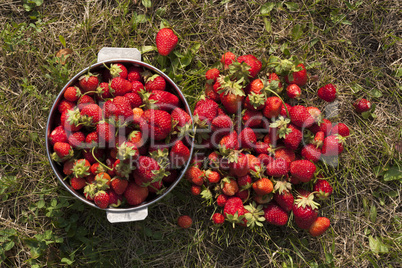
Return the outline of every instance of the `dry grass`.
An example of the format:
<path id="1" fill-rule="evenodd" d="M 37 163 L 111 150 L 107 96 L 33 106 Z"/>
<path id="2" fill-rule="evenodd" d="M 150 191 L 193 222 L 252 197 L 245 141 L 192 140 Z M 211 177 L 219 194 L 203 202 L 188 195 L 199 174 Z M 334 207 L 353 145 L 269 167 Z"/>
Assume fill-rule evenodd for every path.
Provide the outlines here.
<path id="1" fill-rule="evenodd" d="M 269 18 L 273 33 L 267 33 L 259 8 L 266 1 L 175 1 L 171 0 L 153 1 L 152 8 L 145 8 L 140 1 L 48 1 L 33 10 L 39 13 L 38 20 L 28 18 L 35 13 L 25 11 L 20 1 L 5 0 L 0 5 L 0 159 L 0 242 L 14 241 L 14 246 L 0 257 L 3 267 L 54 266 L 71 261 L 74 267 L 218 267 L 277 267 L 282 265 L 303 267 L 400 267 L 401 260 L 401 185 L 399 181 L 386 182 L 375 174 L 375 166 L 390 166 L 402 160 L 394 145 L 402 136 L 402 108 L 401 77 L 396 75 L 402 64 L 400 1 L 349 1 L 331 0 L 317 1 L 297 0 L 298 10 L 292 11 L 285 5 L 272 11 Z M 47 161 L 44 143 L 47 115 L 53 101 L 66 80 L 95 61 L 98 51 L 104 46 L 125 47 L 138 47 L 154 45 L 154 38 L 161 21 L 169 23 L 179 35 L 178 51 L 183 52 L 198 42 L 201 48 L 193 57 L 192 64 L 178 71 L 183 75 L 174 77 L 191 102 L 203 91 L 203 75 L 228 49 L 238 55 L 252 53 L 265 62 L 271 54 L 282 56 L 281 46 L 286 44 L 290 53 L 300 56 L 321 80 L 308 85 L 305 92 L 306 103 L 315 103 L 322 109 L 326 105 L 316 97 L 315 93 L 319 86 L 327 82 L 335 82 L 340 90 L 338 120 L 346 123 L 352 131 L 346 150 L 337 168 L 321 166 L 331 177 L 336 193 L 322 208 L 322 213 L 331 219 L 332 227 L 322 238 L 314 239 L 297 229 L 268 227 L 259 232 L 227 228 L 216 229 L 210 222 L 211 212 L 201 206 L 201 200 L 191 197 L 184 181 L 159 203 L 152 206 L 148 218 L 142 222 L 109 225 L 103 212 L 85 206 L 75 201 L 58 183 Z M 374 119 L 365 120 L 354 112 L 351 103 L 359 97 L 369 97 L 377 106 Z M 65 66 L 54 64 L 54 54 L 63 47 L 59 39 L 60 34 L 74 52 Z M 194 225 L 190 230 L 179 230 L 175 221 L 180 214 L 193 215 Z M 369 236 L 381 239 L 388 249 L 388 253 L 375 253 L 369 243 Z M 155 51 L 143 54 L 144 61 L 163 68 Z M 292 30 L 299 23 L 304 33 L 297 39 L 292 37 Z M 17 233 L 7 236 L 4 232 L 9 229 L 15 229 Z M 146 19 L 138 24 L 138 17 L 145 15 Z M 37 236 L 49 232 L 47 237 Z"/>

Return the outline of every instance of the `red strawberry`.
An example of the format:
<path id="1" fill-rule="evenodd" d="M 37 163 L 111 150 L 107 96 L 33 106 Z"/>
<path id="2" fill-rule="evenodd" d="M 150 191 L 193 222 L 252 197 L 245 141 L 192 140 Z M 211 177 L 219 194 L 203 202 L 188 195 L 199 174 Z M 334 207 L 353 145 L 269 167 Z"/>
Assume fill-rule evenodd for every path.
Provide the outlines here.
<path id="1" fill-rule="evenodd" d="M 344 137 L 345 137 L 349 136 L 350 132 L 349 128 L 343 123 L 338 123 L 334 126 L 333 126 L 329 134 L 330 135 L 334 135 L 338 134 Z"/>
<path id="2" fill-rule="evenodd" d="M 101 82 L 98 87 L 97 86 L 96 92 L 98 96 L 99 97 L 104 100 L 104 99 L 111 98 L 112 96 L 109 85 L 107 82 Z"/>
<path id="3" fill-rule="evenodd" d="M 192 121 L 191 118 L 191 116 L 184 110 L 178 107 L 176 107 L 171 113 L 172 122 L 174 123 L 175 127 L 174 126 L 174 131 L 180 132 L 180 128 L 186 127 L 185 126 L 186 124 L 190 125 Z"/>
<path id="4" fill-rule="evenodd" d="M 344 139 L 342 139 L 342 136 L 338 135 L 330 135 L 332 136 L 327 136 L 324 140 L 322 150 L 322 155 L 325 156 L 336 156 L 343 152 L 344 147 L 343 146 Z"/>
<path id="5" fill-rule="evenodd" d="M 274 189 L 274 199 L 278 204 L 281 208 L 282 208 L 287 212 L 291 211 L 294 201 L 294 197 L 292 193 L 291 192 L 292 187 L 291 183 L 284 181 L 276 181 Z"/>
<path id="6" fill-rule="evenodd" d="M 152 102 L 152 106 L 155 106 L 155 109 L 160 109 L 169 112 L 179 106 L 179 102 L 180 102 L 178 97 L 171 93 L 166 91 L 157 90 L 153 90 L 150 94 L 149 100 Z"/>
<path id="7" fill-rule="evenodd" d="M 316 163 L 320 160 L 321 154 L 321 149 L 313 144 L 306 144 L 303 148 L 301 152 L 302 157 L 305 159 L 313 162 Z"/>
<path id="8" fill-rule="evenodd" d="M 131 107 L 132 109 L 140 107 L 143 103 L 143 102 L 139 94 L 135 92 L 131 92 L 124 95 L 124 97 L 128 99 Z"/>
<path id="9" fill-rule="evenodd" d="M 231 118 L 227 115 L 219 115 L 213 119 L 211 123 L 211 129 L 213 132 L 217 132 L 217 134 L 222 135 L 226 135 L 230 133 L 233 127 L 233 123 Z"/>
<path id="10" fill-rule="evenodd" d="M 272 150 L 271 145 L 267 142 L 261 141 L 257 141 L 255 144 L 254 149 L 257 154 L 267 154 L 271 152 Z"/>
<path id="11" fill-rule="evenodd" d="M 117 194 L 122 195 L 125 191 L 128 185 L 128 180 L 119 177 L 115 177 L 111 179 L 110 185 L 111 187 Z"/>
<path id="12" fill-rule="evenodd" d="M 68 142 L 74 149 L 78 148 L 82 148 L 84 146 L 85 136 L 83 132 L 79 131 L 78 132 L 74 132 L 69 134 L 68 138 Z"/>
<path id="13" fill-rule="evenodd" d="M 81 111 L 83 107 L 89 104 L 96 104 L 95 100 L 90 96 L 88 95 L 83 95 L 78 99 L 77 104 L 78 107 Z"/>
<path id="14" fill-rule="evenodd" d="M 315 170 L 316 172 L 316 168 L 315 164 L 307 160 L 294 160 L 290 165 L 290 171 L 291 175 L 303 182 L 307 182 L 311 180 L 314 176 Z"/>
<path id="15" fill-rule="evenodd" d="M 321 120 L 321 112 L 318 108 L 313 106 L 309 106 L 308 108 L 307 106 L 307 109 L 311 116 L 314 118 L 315 122 L 320 122 Z"/>
<path id="16" fill-rule="evenodd" d="M 73 109 L 75 107 L 75 103 L 70 101 L 68 101 L 65 99 L 63 99 L 58 105 L 58 110 L 61 114 L 62 113 L 65 111 Z"/>
<path id="17" fill-rule="evenodd" d="M 369 100 L 363 98 L 356 100 L 353 104 L 354 108 L 357 113 L 362 113 L 370 110 L 372 106 L 371 107 L 371 102 Z"/>
<path id="18" fill-rule="evenodd" d="M 179 217 L 177 221 L 178 226 L 184 229 L 187 229 L 191 227 L 193 222 L 191 217 L 187 215 L 183 215 Z"/>
<path id="19" fill-rule="evenodd" d="M 242 88 L 241 81 L 232 81 L 229 76 L 224 77 L 222 76 L 218 78 L 218 80 L 221 86 L 218 91 L 220 95 L 220 99 L 227 112 L 231 114 L 235 114 L 241 110 L 241 107 L 245 94 Z"/>
<path id="20" fill-rule="evenodd" d="M 252 78 L 256 77 L 259 72 L 260 72 L 262 65 L 262 64 L 254 55 L 248 54 L 250 55 L 244 55 L 237 58 L 237 61 L 240 63 L 244 62 L 249 66 L 250 66 L 249 72 L 249 76 Z"/>
<path id="21" fill-rule="evenodd" d="M 236 180 L 229 177 L 227 177 L 220 180 L 222 181 L 221 188 L 222 192 L 227 196 L 234 196 L 239 190 L 239 188 Z"/>
<path id="22" fill-rule="evenodd" d="M 249 162 L 248 164 L 249 159 L 247 155 L 242 153 L 239 153 L 234 156 L 234 161 L 229 163 L 230 174 L 237 177 L 241 177 L 247 175 L 249 171 Z"/>
<path id="23" fill-rule="evenodd" d="M 81 122 L 82 122 L 84 126 L 93 126 L 95 125 L 101 120 L 102 116 L 102 109 L 96 104 L 87 104 L 81 111 Z"/>
<path id="24" fill-rule="evenodd" d="M 143 187 L 139 186 L 135 183 L 130 181 L 128 184 L 126 189 L 123 194 L 126 199 L 127 203 L 130 205 L 135 206 L 139 205 L 145 201 L 148 196 L 149 192 L 147 187 Z"/>
<path id="25" fill-rule="evenodd" d="M 291 124 L 289 126 L 288 124 L 288 129 L 291 130 L 284 138 L 283 141 L 286 147 L 292 150 L 296 150 L 301 142 L 303 138 L 303 133 L 296 127 Z"/>
<path id="26" fill-rule="evenodd" d="M 192 183 L 197 185 L 199 186 L 203 185 L 204 181 L 203 179 L 204 177 L 204 173 L 199 167 L 195 166 L 190 166 L 186 172 L 185 175 L 186 179 Z"/>
<path id="27" fill-rule="evenodd" d="M 262 123 L 263 119 L 263 115 L 261 111 L 258 111 L 246 110 L 243 115 L 242 120 L 244 127 L 255 128 L 260 127 Z"/>
<path id="28" fill-rule="evenodd" d="M 212 184 L 216 184 L 216 183 L 220 182 L 221 177 L 219 172 L 211 170 L 206 170 L 204 174 L 207 181 Z"/>
<path id="29" fill-rule="evenodd" d="M 220 207 L 224 207 L 226 203 L 229 198 L 228 196 L 224 194 L 220 194 L 216 199 L 217 205 Z"/>
<path id="30" fill-rule="evenodd" d="M 155 74 L 147 79 L 145 84 L 144 87 L 146 91 L 150 92 L 154 90 L 159 90 L 164 91 L 166 88 L 166 83 L 165 79 L 161 76 L 157 74 Z"/>
<path id="31" fill-rule="evenodd" d="M 223 213 L 225 217 L 229 222 L 236 223 L 243 223 L 243 220 L 245 212 L 246 212 L 242 201 L 239 197 L 230 197 L 227 201 L 224 206 L 224 213 Z"/>
<path id="32" fill-rule="evenodd" d="M 219 76 L 220 75 L 220 71 L 216 68 L 212 68 L 208 70 L 207 69 L 205 76 L 205 77 L 207 81 L 207 83 L 211 84 L 214 83 Z M 209 80 L 211 81 L 208 81 Z"/>
<path id="33" fill-rule="evenodd" d="M 288 161 L 282 158 L 278 158 L 268 163 L 268 164 L 266 167 L 266 173 L 268 176 L 279 177 L 286 176 L 288 173 L 290 169 L 290 165 Z"/>
<path id="34" fill-rule="evenodd" d="M 158 31 L 158 32 L 155 39 L 158 52 L 160 55 L 165 56 L 169 55 L 174 49 L 176 47 L 178 40 L 178 38 L 171 28 L 163 28 Z"/>
<path id="35" fill-rule="evenodd" d="M 138 81 L 133 81 L 132 84 L 132 91 L 136 93 L 141 92 L 139 91 L 145 90 L 144 85 L 142 82 Z"/>
<path id="36" fill-rule="evenodd" d="M 218 213 L 214 213 L 212 217 L 212 220 L 214 224 L 219 226 L 224 224 L 225 218 L 223 215 L 223 214 L 216 212 Z"/>
<path id="37" fill-rule="evenodd" d="M 111 93 L 115 96 L 123 96 L 128 93 L 132 91 L 132 83 L 127 80 L 122 78 L 118 76 L 118 77 L 113 78 L 110 84 L 110 89 Z"/>
<path id="38" fill-rule="evenodd" d="M 64 162 L 63 165 L 63 174 L 64 174 L 68 176 L 73 174 L 73 170 L 72 169 L 74 165 L 75 160 L 74 159 L 70 159 L 70 160 Z"/>
<path id="39" fill-rule="evenodd" d="M 328 84 L 320 88 L 319 89 L 317 93 L 318 95 L 318 97 L 327 102 L 332 102 L 336 99 L 337 91 L 336 86 L 332 84 Z"/>
<path id="40" fill-rule="evenodd" d="M 252 80 L 249 85 L 245 88 L 245 92 L 248 94 L 253 93 L 258 94 L 263 93 L 264 85 L 264 84 L 261 79 L 257 78 L 253 80 Z"/>
<path id="41" fill-rule="evenodd" d="M 112 143 L 114 142 L 115 132 L 115 127 L 112 125 L 106 122 L 102 122 L 102 121 L 98 123 L 96 127 L 96 132 L 99 138 L 100 142 L 104 143 L 103 144 L 103 148 L 105 146 L 105 142 L 107 144 Z"/>
<path id="42" fill-rule="evenodd" d="M 287 222 L 289 217 L 287 212 L 275 203 L 271 202 L 264 209 L 263 208 L 265 221 L 269 224 L 280 226 L 286 225 Z"/>
<path id="43" fill-rule="evenodd" d="M 318 216 L 318 205 L 314 200 L 314 194 L 310 194 L 307 196 L 308 197 L 299 195 L 297 199 L 296 199 L 292 209 L 295 220 L 296 225 L 300 228 L 303 229 L 309 229 L 310 227 L 317 218 Z"/>
<path id="44" fill-rule="evenodd" d="M 220 102 L 220 95 L 216 92 L 215 91 L 213 88 L 213 86 L 207 83 L 205 85 L 205 94 L 206 98 L 210 99 L 216 102 Z"/>
<path id="45" fill-rule="evenodd" d="M 330 120 L 324 118 L 322 121 L 317 124 L 318 123 L 314 123 L 309 129 L 310 130 L 315 134 L 320 131 L 322 131 L 326 137 L 330 132 L 332 128 L 332 124 Z"/>
<path id="46" fill-rule="evenodd" d="M 86 186 L 87 182 L 85 179 L 86 178 L 81 178 L 73 177 L 70 180 L 70 184 L 71 186 L 74 190 L 78 190 L 82 189 Z"/>
<path id="47" fill-rule="evenodd" d="M 229 151 L 233 150 L 237 150 L 239 149 L 238 136 L 236 131 L 232 131 L 231 133 L 225 136 L 220 140 L 219 145 L 221 152 L 223 152 L 225 154 L 229 153 Z"/>
<path id="48" fill-rule="evenodd" d="M 75 102 L 80 98 L 82 94 L 80 89 L 76 86 L 69 86 L 71 87 L 67 87 L 63 94 L 64 98 L 68 101 Z"/>
<path id="49" fill-rule="evenodd" d="M 292 107 L 292 106 L 286 103 L 285 104 L 284 106 L 282 102 L 281 108 L 280 115 L 284 117 L 284 118 L 288 117 L 288 113 L 289 113 Z"/>
<path id="50" fill-rule="evenodd" d="M 301 68 L 301 70 L 296 72 L 294 72 L 290 75 L 286 75 L 285 78 L 286 83 L 290 84 L 293 83 L 301 87 L 302 86 L 304 86 L 307 82 L 308 79 L 306 70 L 305 66 L 301 63 L 296 66 L 296 67 Z"/>
<path id="51" fill-rule="evenodd" d="M 262 196 L 271 193 L 273 190 L 273 184 L 271 180 L 267 178 L 261 178 L 257 180 L 252 184 L 252 187 L 255 193 Z"/>
<path id="52" fill-rule="evenodd" d="M 236 56 L 231 52 L 229 51 L 225 53 L 224 53 L 221 58 L 220 62 L 224 65 L 224 69 L 228 69 L 230 64 L 231 64 L 236 60 Z"/>
<path id="53" fill-rule="evenodd" d="M 257 141 L 257 137 L 255 133 L 251 128 L 247 127 L 246 127 L 240 132 L 239 136 L 238 141 L 239 139 L 239 147 L 242 148 L 254 148 L 255 145 Z"/>
<path id="54" fill-rule="evenodd" d="M 140 122 L 140 128 L 144 135 L 150 137 L 151 139 L 159 141 L 167 138 L 171 131 L 171 117 L 169 113 L 165 111 L 161 110 L 155 110 L 151 109 L 145 111 L 141 117 Z"/>
<path id="55" fill-rule="evenodd" d="M 297 106 L 293 106 L 289 112 L 291 121 L 294 125 L 303 128 L 308 128 L 314 124 L 315 123 L 315 119 L 311 115 L 306 107 L 299 105 L 295 105 Z"/>
<path id="56" fill-rule="evenodd" d="M 192 183 L 190 190 L 191 194 L 195 196 L 200 195 L 202 191 L 202 190 L 201 186 L 193 184 Z"/>
<path id="57" fill-rule="evenodd" d="M 94 92 L 98 86 L 99 82 L 99 80 L 97 76 L 90 73 L 89 73 L 85 75 L 84 75 L 79 78 L 79 85 L 83 92 Z"/>
<path id="58" fill-rule="evenodd" d="M 109 205 L 109 200 L 110 202 L 109 195 L 104 191 L 98 191 L 95 195 L 93 200 L 96 205 L 100 208 L 104 209 L 108 207 Z"/>
<path id="59" fill-rule="evenodd" d="M 114 116 L 118 117 L 116 118 L 122 117 L 124 120 L 129 119 L 133 116 L 133 111 L 131 107 L 131 104 L 129 99 L 123 96 L 116 96 L 113 100 L 113 104 L 115 108 L 114 112 Z"/>
<path id="60" fill-rule="evenodd" d="M 277 148 L 275 151 L 275 159 L 282 158 L 288 161 L 289 163 L 295 160 L 296 156 L 294 150 L 287 148 Z"/>
<path id="61" fill-rule="evenodd" d="M 332 194 L 333 190 L 332 186 L 330 184 L 327 180 L 322 179 L 318 179 L 314 185 L 313 188 L 314 193 L 315 191 L 315 196 L 320 200 L 324 200 L 328 199 L 331 194 Z"/>
<path id="62" fill-rule="evenodd" d="M 117 194 L 114 190 L 110 189 L 107 192 L 109 196 L 109 206 L 114 208 L 118 207 L 122 204 L 123 200 L 123 199 L 122 195 Z"/>
<path id="63" fill-rule="evenodd" d="M 175 142 L 171 149 L 170 154 L 170 158 L 171 164 L 175 167 L 181 167 L 185 165 L 189 159 L 190 157 L 190 151 L 188 147 L 180 140 L 179 140 Z"/>
<path id="64" fill-rule="evenodd" d="M 146 156 L 140 156 L 137 163 L 137 167 L 134 171 L 133 173 L 137 176 L 143 178 L 146 182 L 150 182 L 158 175 L 154 172 L 160 170 L 160 166 L 156 160 L 150 157 Z"/>
<path id="65" fill-rule="evenodd" d="M 309 229 L 309 232 L 311 236 L 316 237 L 321 235 L 328 229 L 330 225 L 330 221 L 328 218 L 324 217 L 318 217 L 312 224 Z"/>
<path id="66" fill-rule="evenodd" d="M 53 150 L 56 154 L 54 160 L 58 160 L 62 162 L 63 162 L 73 157 L 74 153 L 72 146 L 68 143 L 64 142 L 56 142 L 53 146 Z"/>
<path id="67" fill-rule="evenodd" d="M 268 97 L 266 100 L 265 105 L 263 112 L 264 116 L 270 119 L 270 118 L 277 117 L 280 113 L 281 109 L 282 101 L 279 97 L 273 96 L 272 97 Z"/>
<path id="68" fill-rule="evenodd" d="M 57 126 L 57 127 L 53 129 L 51 133 L 49 135 L 49 137 L 48 137 L 51 144 L 52 145 L 53 145 L 57 142 L 67 142 L 67 136 L 66 132 L 62 126 Z"/>
<path id="69" fill-rule="evenodd" d="M 129 66 L 128 70 L 127 79 L 128 80 L 131 82 L 137 81 L 141 81 L 142 79 L 141 73 L 143 72 L 143 69 L 139 67 L 133 66 Z"/>
<path id="70" fill-rule="evenodd" d="M 116 77 L 120 77 L 124 79 L 127 79 L 128 72 L 126 67 L 123 64 L 119 63 L 114 63 L 116 64 L 111 64 L 109 68 L 110 75 L 114 78 Z"/>
<path id="71" fill-rule="evenodd" d="M 291 84 L 287 86 L 286 91 L 288 97 L 292 99 L 300 97 L 301 93 L 301 91 L 300 87 L 296 84 Z"/>

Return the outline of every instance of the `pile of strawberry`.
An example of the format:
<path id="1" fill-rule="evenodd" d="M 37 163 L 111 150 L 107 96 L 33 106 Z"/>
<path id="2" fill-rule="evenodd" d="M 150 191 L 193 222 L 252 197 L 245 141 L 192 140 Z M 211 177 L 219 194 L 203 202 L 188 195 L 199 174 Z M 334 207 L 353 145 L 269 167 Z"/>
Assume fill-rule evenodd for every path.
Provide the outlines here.
<path id="1" fill-rule="evenodd" d="M 173 87 L 161 76 L 141 67 L 125 63 L 112 63 L 82 76 L 73 84 L 66 88 L 52 116 L 54 120 L 48 138 L 53 150 L 52 159 L 58 163 L 71 187 L 101 208 L 114 207 L 133 207 L 153 199 L 164 192 L 175 181 L 190 157 L 191 144 L 184 134 L 191 128 L 192 120 L 179 97 L 175 95 Z"/>
<path id="2" fill-rule="evenodd" d="M 318 202 L 327 199 L 334 190 L 320 167 L 320 163 L 335 160 L 343 150 L 345 138 L 349 135 L 349 128 L 344 123 L 334 123 L 323 117 L 319 108 L 300 104 L 302 93 L 301 89 L 308 82 L 309 78 L 304 65 L 295 58 L 284 60 L 274 57 L 270 58 L 267 65 L 268 73 L 262 71 L 262 63 L 253 55 L 245 55 L 237 57 L 231 52 L 226 52 L 222 57 L 216 68 L 209 69 L 206 73 L 205 95 L 196 103 L 193 115 L 196 128 L 195 145 L 196 153 L 186 174 L 193 195 L 199 195 L 206 200 L 206 205 L 215 207 L 212 219 L 215 224 L 221 225 L 225 222 L 248 227 L 262 226 L 269 224 L 280 226 L 288 224 L 292 214 L 295 225 L 299 228 L 308 230 L 312 236 L 318 236 L 327 230 L 331 221 L 325 217 L 319 217 Z M 327 102 L 333 102 L 337 96 L 337 90 L 334 84 L 326 84 L 317 90 L 318 97 Z"/>

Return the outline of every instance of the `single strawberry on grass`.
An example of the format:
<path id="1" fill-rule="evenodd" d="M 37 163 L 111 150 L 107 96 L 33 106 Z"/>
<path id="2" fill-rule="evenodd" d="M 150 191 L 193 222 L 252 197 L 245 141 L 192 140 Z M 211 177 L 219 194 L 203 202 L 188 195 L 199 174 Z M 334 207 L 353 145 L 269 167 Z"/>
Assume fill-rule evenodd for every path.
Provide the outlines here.
<path id="1" fill-rule="evenodd" d="M 224 224 L 225 218 L 223 214 L 217 212 L 213 214 L 212 219 L 213 223 L 217 226 L 220 226 Z"/>
<path id="2" fill-rule="evenodd" d="M 187 215 L 183 215 L 179 217 L 177 221 L 178 226 L 184 229 L 187 229 L 191 227 L 193 222 L 191 217 Z"/>
<path id="3" fill-rule="evenodd" d="M 354 107 L 356 112 L 360 114 L 362 113 L 370 110 L 372 106 L 371 107 L 371 102 L 369 100 L 362 98 L 357 100 L 353 103 L 353 107 Z"/>
<path id="4" fill-rule="evenodd" d="M 330 183 L 326 180 L 322 179 L 318 179 L 315 183 L 313 187 L 313 190 L 315 194 L 316 198 L 317 198 L 320 200 L 324 200 L 328 199 L 331 195 L 333 191 L 333 189 Z"/>
<path id="5" fill-rule="evenodd" d="M 311 236 L 316 237 L 321 235 L 328 229 L 330 225 L 330 221 L 328 218 L 324 217 L 318 217 L 312 224 L 309 229 L 309 232 Z"/>
<path id="6" fill-rule="evenodd" d="M 335 85 L 331 84 L 328 84 L 320 88 L 319 89 L 317 93 L 318 97 L 327 102 L 332 102 L 336 99 L 337 95 L 337 90 Z"/>
<path id="7" fill-rule="evenodd" d="M 158 31 L 158 32 L 155 39 L 158 52 L 160 55 L 165 56 L 169 55 L 174 49 L 177 45 L 178 39 L 177 35 L 174 33 L 172 29 L 168 28 L 163 28 Z"/>

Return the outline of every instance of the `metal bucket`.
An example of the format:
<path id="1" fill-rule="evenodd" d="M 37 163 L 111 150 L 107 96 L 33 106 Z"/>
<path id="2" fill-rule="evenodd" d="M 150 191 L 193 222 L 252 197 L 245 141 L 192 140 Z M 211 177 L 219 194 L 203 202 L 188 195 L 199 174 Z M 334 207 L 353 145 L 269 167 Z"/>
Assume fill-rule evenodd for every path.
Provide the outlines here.
<path id="1" fill-rule="evenodd" d="M 96 206 L 93 202 L 89 201 L 82 195 L 76 191 L 67 183 L 63 179 L 65 175 L 63 174 L 61 166 L 54 162 L 51 158 L 51 151 L 52 147 L 48 138 L 50 133 L 55 126 L 52 125 L 54 121 L 54 117 L 56 113 L 58 104 L 62 100 L 65 89 L 76 82 L 81 76 L 91 70 L 91 72 L 104 67 L 104 64 L 117 63 L 125 63 L 134 64 L 147 69 L 164 77 L 167 83 L 170 84 L 175 94 L 182 102 L 186 111 L 190 116 L 192 118 L 191 110 L 187 101 L 180 89 L 171 78 L 155 67 L 141 61 L 141 54 L 136 48 L 102 48 L 98 54 L 98 62 L 76 74 L 63 88 L 57 97 L 52 107 L 47 121 L 46 132 L 46 147 L 48 158 L 52 168 L 60 183 L 75 197 L 88 205 L 105 211 L 107 218 L 111 223 L 122 222 L 127 222 L 143 220 L 148 216 L 148 207 L 157 202 L 169 193 L 179 182 L 184 175 L 189 165 L 190 161 L 189 160 L 182 169 L 175 182 L 174 182 L 166 189 L 164 193 L 151 200 L 145 202 L 137 206 L 130 208 L 110 208 L 102 209 Z M 194 138 L 191 138 L 191 142 L 190 155 L 192 155 L 194 148 Z"/>

